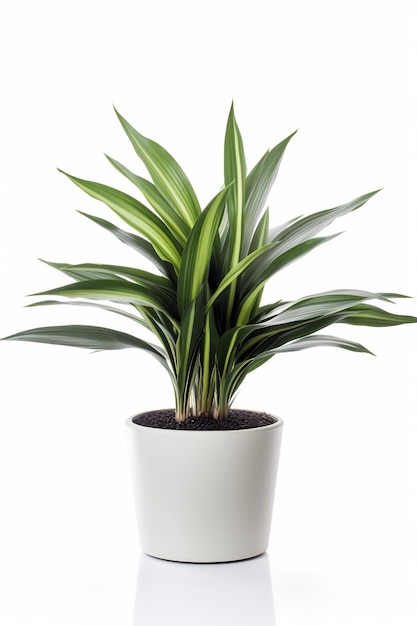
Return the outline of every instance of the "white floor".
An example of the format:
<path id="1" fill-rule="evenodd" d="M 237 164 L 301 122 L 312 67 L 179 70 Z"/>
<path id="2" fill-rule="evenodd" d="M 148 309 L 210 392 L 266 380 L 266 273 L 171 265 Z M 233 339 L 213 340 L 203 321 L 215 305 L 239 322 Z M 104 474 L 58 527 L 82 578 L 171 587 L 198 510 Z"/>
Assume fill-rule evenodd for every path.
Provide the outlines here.
<path id="1" fill-rule="evenodd" d="M 80 559 L 78 567 L 69 568 L 66 561 L 49 573 L 45 571 L 45 564 L 29 575 L 23 562 L 20 577 L 7 578 L 2 584 L 1 623 L 5 626 L 32 625 L 53 626 L 115 625 L 152 626 L 212 626 L 237 626 L 353 625 L 415 626 L 417 614 L 415 585 L 405 562 L 402 570 L 394 572 L 359 566 L 353 571 L 343 559 L 332 571 L 322 567 L 306 569 L 291 567 L 279 561 L 279 556 L 269 552 L 255 559 L 238 563 L 211 565 L 180 564 L 161 561 L 142 554 L 137 558 L 126 558 L 125 568 L 120 568 L 120 560 L 115 563 L 110 560 L 90 572 L 85 570 L 88 559 Z M 134 560 L 139 562 L 138 569 L 132 566 Z"/>
<path id="2" fill-rule="evenodd" d="M 70 353 L 51 384 L 50 393 L 40 397 L 41 374 L 34 374 L 34 361 L 11 360 L 4 378 L 10 419 L 0 419 L 1 538 L 0 551 L 0 623 L 4 626 L 213 626 L 328 626 L 415 626 L 417 619 L 416 444 L 414 415 L 405 408 L 412 405 L 411 379 L 391 377 L 393 394 L 405 402 L 393 421 L 389 402 L 365 401 L 365 414 L 355 418 L 356 430 L 345 428 L 356 401 L 347 397 L 337 416 L 332 408 L 337 388 L 329 392 L 314 420 L 307 413 L 314 383 L 306 387 L 306 397 L 298 399 L 293 413 L 287 408 L 270 545 L 267 554 L 247 562 L 216 565 L 189 565 L 161 561 L 141 554 L 137 539 L 126 455 L 124 424 L 120 416 L 132 411 L 121 398 L 103 396 L 96 411 L 94 398 L 85 396 L 82 411 L 76 397 L 68 397 L 59 408 L 71 369 L 77 365 L 77 376 L 83 394 L 91 384 L 87 372 L 93 358 L 102 374 L 115 355 L 86 356 Z M 392 367 L 382 359 L 376 377 L 388 384 L 384 377 L 385 366 L 392 373 Z M 360 356 L 355 377 L 365 380 L 366 368 Z M 26 383 L 25 392 L 19 395 L 19 371 Z M 374 386 L 370 368 L 366 384 L 370 394 Z"/>

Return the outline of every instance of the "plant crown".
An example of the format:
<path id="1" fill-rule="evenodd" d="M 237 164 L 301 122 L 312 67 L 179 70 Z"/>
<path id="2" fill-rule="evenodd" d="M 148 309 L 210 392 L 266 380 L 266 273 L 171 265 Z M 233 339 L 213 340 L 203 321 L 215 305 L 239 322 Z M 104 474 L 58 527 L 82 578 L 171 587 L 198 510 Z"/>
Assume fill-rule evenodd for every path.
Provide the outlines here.
<path id="1" fill-rule="evenodd" d="M 73 279 L 69 284 L 33 295 L 49 297 L 32 305 L 87 304 L 126 317 L 152 332 L 158 342 L 151 343 L 134 334 L 97 326 L 71 325 L 36 328 L 11 335 L 8 339 L 40 342 L 101 350 L 135 347 L 145 350 L 162 364 L 170 376 L 174 390 L 177 421 L 183 421 L 190 415 L 206 415 L 219 419 L 227 417 L 233 398 L 246 376 L 278 353 L 295 351 L 318 346 L 333 346 L 357 352 L 370 352 L 362 344 L 318 332 L 335 323 L 380 327 L 415 322 L 417 318 L 391 313 L 369 302 L 373 300 L 389 302 L 401 294 L 376 293 L 358 290 L 336 290 L 304 296 L 292 301 L 262 302 L 263 289 L 268 280 L 282 269 L 335 236 L 316 236 L 334 220 L 360 208 L 377 192 L 370 192 L 342 205 L 298 218 L 274 228 L 269 228 L 269 209 L 265 207 L 268 194 L 275 180 L 285 150 L 294 133 L 266 152 L 251 171 L 247 171 L 243 144 L 232 105 L 227 123 L 224 145 L 224 186 L 203 210 L 185 173 L 176 161 L 162 146 L 139 133 L 116 111 L 117 115 L 137 155 L 146 167 L 151 180 L 138 176 L 114 159 L 107 157 L 111 164 L 141 192 L 142 200 L 106 185 L 67 175 L 69 179 L 89 195 L 107 205 L 130 229 L 125 230 L 102 218 L 83 213 L 88 218 L 152 262 L 155 273 L 134 267 L 89 263 L 78 264 L 48 263 Z"/>

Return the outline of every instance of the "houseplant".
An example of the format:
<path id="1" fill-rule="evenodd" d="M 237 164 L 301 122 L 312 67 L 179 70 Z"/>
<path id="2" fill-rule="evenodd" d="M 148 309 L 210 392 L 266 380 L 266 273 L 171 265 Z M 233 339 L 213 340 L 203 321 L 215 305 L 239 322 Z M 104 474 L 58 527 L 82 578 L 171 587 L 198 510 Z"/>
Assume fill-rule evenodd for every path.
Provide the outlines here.
<path id="1" fill-rule="evenodd" d="M 227 123 L 224 147 L 224 186 L 203 211 L 188 178 L 173 157 L 157 143 L 141 135 L 117 112 L 118 119 L 152 180 L 145 179 L 108 156 L 108 161 L 140 191 L 146 202 L 105 185 L 65 174 L 86 193 L 105 204 L 130 227 L 129 232 L 102 218 L 83 214 L 155 264 L 156 273 L 132 267 L 87 263 L 82 264 L 48 263 L 71 278 L 72 283 L 34 295 L 46 298 L 32 305 L 87 304 L 125 317 L 153 333 L 158 343 L 147 342 L 139 335 L 95 326 L 75 325 L 34 328 L 5 338 L 106 350 L 133 347 L 143 349 L 159 361 L 172 379 L 176 410 L 154 411 L 128 420 L 131 444 L 135 451 L 134 476 L 139 494 L 138 514 L 151 508 L 150 517 L 140 523 L 144 551 L 163 558 L 188 561 L 222 561 L 246 558 L 264 551 L 267 545 L 282 427 L 282 420 L 269 415 L 231 409 L 232 400 L 246 376 L 276 354 L 319 346 L 333 346 L 357 352 L 369 352 L 362 344 L 318 332 L 336 323 L 379 327 L 415 322 L 414 317 L 390 313 L 371 301 L 390 302 L 401 295 L 354 290 L 337 290 L 304 296 L 292 301 L 261 302 L 266 282 L 281 269 L 337 235 L 315 236 L 336 219 L 362 207 L 376 192 L 367 193 L 348 203 L 270 228 L 266 200 L 292 134 L 266 153 L 248 174 L 243 145 L 232 104 Z M 199 501 L 194 509 L 186 497 L 188 487 Z M 234 481 L 244 477 L 243 487 Z"/>

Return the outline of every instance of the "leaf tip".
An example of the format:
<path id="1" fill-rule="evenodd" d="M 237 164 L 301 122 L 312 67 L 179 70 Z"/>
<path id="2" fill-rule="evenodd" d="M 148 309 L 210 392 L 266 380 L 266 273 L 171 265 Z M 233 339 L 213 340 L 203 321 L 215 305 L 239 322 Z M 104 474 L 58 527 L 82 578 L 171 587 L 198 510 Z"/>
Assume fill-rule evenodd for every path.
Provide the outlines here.
<path id="1" fill-rule="evenodd" d="M 113 104 L 113 108 L 116 115 L 118 119 L 122 125 L 124 127 L 127 123 L 127 122 L 123 116 L 121 114 L 116 108 Z"/>
<path id="2" fill-rule="evenodd" d="M 57 167 L 57 171 L 62 174 L 64 175 L 71 180 L 74 180 L 74 177 L 69 174 L 60 168 Z"/>
<path id="3" fill-rule="evenodd" d="M 369 199 L 377 194 L 382 191 L 383 191 L 383 189 L 382 187 L 377 189 L 373 191 L 372 191 L 368 194 L 367 194 L 369 198 Z"/>

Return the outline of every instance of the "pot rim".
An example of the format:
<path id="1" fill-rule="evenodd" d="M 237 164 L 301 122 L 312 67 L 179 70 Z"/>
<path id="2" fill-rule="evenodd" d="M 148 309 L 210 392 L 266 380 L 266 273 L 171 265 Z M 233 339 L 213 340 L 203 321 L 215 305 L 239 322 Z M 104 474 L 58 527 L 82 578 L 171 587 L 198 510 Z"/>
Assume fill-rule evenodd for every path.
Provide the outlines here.
<path id="1" fill-rule="evenodd" d="M 170 433 L 174 436 L 186 434 L 190 436 L 220 436 L 231 435 L 236 436 L 243 433 L 264 432 L 262 431 L 272 430 L 283 427 L 284 421 L 279 417 L 274 414 L 264 411 L 258 411 L 250 409 L 239 409 L 249 411 L 253 413 L 263 414 L 263 412 L 277 420 L 274 423 L 262 426 L 250 428 L 245 428 L 225 430 L 189 430 L 162 428 L 158 428 L 151 426 L 144 426 L 133 422 L 134 417 L 135 418 L 143 413 L 151 412 L 159 409 L 151 409 L 148 411 L 143 411 L 127 418 L 125 421 L 126 426 L 130 428 L 163 433 Z"/>

